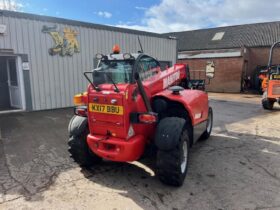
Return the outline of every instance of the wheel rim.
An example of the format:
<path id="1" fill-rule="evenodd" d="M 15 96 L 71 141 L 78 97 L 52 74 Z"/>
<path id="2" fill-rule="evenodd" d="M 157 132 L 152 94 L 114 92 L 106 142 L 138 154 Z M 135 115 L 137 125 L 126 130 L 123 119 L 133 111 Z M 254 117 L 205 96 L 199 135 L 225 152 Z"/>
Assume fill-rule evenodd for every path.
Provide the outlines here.
<path id="1" fill-rule="evenodd" d="M 185 140 L 183 143 L 183 149 L 182 147 L 183 151 L 181 163 L 181 172 L 184 173 L 186 169 L 187 164 L 188 152 L 187 143 Z"/>
<path id="2" fill-rule="evenodd" d="M 207 128 L 207 133 L 210 133 L 211 132 L 212 124 L 212 112 L 209 112 L 209 114 L 207 122 L 207 127 L 206 130 Z"/>

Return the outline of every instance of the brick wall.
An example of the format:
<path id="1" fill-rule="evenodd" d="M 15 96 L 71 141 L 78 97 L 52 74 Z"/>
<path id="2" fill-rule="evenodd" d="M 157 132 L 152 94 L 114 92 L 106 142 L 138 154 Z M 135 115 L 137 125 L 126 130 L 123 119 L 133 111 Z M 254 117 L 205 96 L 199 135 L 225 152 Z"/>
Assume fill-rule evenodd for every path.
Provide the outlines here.
<path id="1" fill-rule="evenodd" d="M 270 48 L 271 47 L 261 47 L 257 48 L 249 48 L 248 51 L 248 58 L 247 56 L 248 64 L 247 75 L 250 76 L 251 76 L 252 80 L 251 81 L 251 85 L 255 88 L 256 88 L 260 85 L 259 84 L 256 72 L 256 68 L 258 65 L 261 66 L 266 66 L 268 63 Z M 272 62 L 274 64 L 280 64 L 280 50 L 279 48 L 275 48 L 274 51 Z"/>
<path id="2" fill-rule="evenodd" d="M 269 54 L 270 48 L 266 47 L 268 48 L 261 47 L 263 48 L 250 48 L 249 51 L 249 58 L 248 62 L 249 66 L 248 67 L 248 72 L 249 74 L 253 74 L 255 69 L 257 65 L 266 65 L 268 64 Z M 280 64 L 280 50 L 279 48 L 275 48 L 272 61 L 273 64 Z"/>
<path id="3" fill-rule="evenodd" d="M 255 70 L 258 65 L 263 66 L 267 65 L 269 56 L 270 47 L 259 47 L 257 48 L 247 48 L 246 53 L 241 56 L 243 57 L 225 58 L 191 59 L 179 60 L 178 63 L 184 63 L 189 64 L 191 70 L 205 70 L 205 68 L 207 61 L 214 61 L 215 65 L 215 78 L 212 79 L 209 85 L 206 86 L 207 91 L 218 92 L 240 92 L 241 88 L 242 72 L 244 68 L 245 71 L 245 60 L 247 64 L 246 76 L 251 76 L 251 84 L 254 86 L 257 82 L 255 78 Z M 280 48 L 274 49 L 273 64 L 280 64 Z M 195 74 L 191 71 L 191 79 L 198 79 L 200 73 L 196 72 Z M 203 79 L 203 73 L 201 73 L 201 79 Z"/>
<path id="4" fill-rule="evenodd" d="M 244 63 L 243 57 L 237 57 L 233 58 L 225 58 L 203 59 L 193 59 L 179 60 L 180 63 L 184 63 L 189 65 L 190 66 L 190 70 L 205 70 L 206 65 L 207 61 L 214 61 L 215 65 L 215 76 L 212 80 L 211 78 L 210 84 L 206 86 L 206 90 L 208 91 L 217 92 L 240 92 L 241 86 L 241 81 L 242 71 Z M 194 74 L 191 74 L 191 78 L 194 78 Z"/>

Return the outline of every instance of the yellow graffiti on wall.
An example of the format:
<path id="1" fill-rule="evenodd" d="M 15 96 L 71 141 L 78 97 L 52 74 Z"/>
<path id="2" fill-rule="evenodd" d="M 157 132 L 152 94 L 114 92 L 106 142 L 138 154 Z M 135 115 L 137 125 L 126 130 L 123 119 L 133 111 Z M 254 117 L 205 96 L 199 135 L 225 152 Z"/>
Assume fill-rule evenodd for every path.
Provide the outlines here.
<path id="1" fill-rule="evenodd" d="M 44 33 L 49 33 L 52 38 L 54 42 L 54 46 L 48 50 L 50 55 L 54 55 L 58 54 L 62 56 L 68 55 L 71 56 L 75 53 L 76 53 L 80 52 L 80 48 L 77 38 L 78 33 L 74 30 L 69 28 L 64 28 L 63 33 L 65 35 L 61 36 L 61 34 L 57 30 L 57 26 L 50 27 L 46 26 L 43 26 L 42 31 Z"/>

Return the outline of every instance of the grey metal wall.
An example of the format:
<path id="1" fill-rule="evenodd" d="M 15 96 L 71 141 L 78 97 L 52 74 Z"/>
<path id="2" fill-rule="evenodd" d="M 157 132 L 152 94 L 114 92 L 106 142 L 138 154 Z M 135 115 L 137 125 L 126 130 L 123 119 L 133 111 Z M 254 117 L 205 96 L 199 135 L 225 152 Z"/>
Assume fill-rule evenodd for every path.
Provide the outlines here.
<path id="1" fill-rule="evenodd" d="M 98 29 L 91 27 L 64 24 L 53 22 L 48 22 L 25 18 L 20 18 L 2 15 L 0 18 L 0 24 L 4 24 L 8 27 L 5 34 L 0 36 L 0 49 L 13 49 L 15 54 L 28 54 L 30 69 L 30 74 L 32 101 L 33 110 L 39 110 L 57 108 L 72 106 L 72 99 L 74 94 L 84 91 L 87 85 L 87 81 L 83 77 L 83 71 L 92 69 L 94 60 L 95 54 L 99 52 L 105 54 L 110 54 L 113 44 L 117 43 L 120 45 L 122 52 L 136 52 L 140 49 L 137 40 L 137 34 L 133 33 L 113 31 L 113 30 Z M 50 26 L 57 25 L 61 33 L 66 26 L 75 30 L 79 33 L 77 37 L 80 47 L 80 53 L 76 53 L 72 56 L 68 56 L 62 57 L 58 55 L 52 56 L 48 55 L 48 49 L 54 45 L 53 41 L 50 35 L 41 31 L 44 25 Z M 174 64 L 176 60 L 176 40 L 161 38 L 155 36 L 139 35 L 145 52 L 163 61 L 172 61 Z"/>

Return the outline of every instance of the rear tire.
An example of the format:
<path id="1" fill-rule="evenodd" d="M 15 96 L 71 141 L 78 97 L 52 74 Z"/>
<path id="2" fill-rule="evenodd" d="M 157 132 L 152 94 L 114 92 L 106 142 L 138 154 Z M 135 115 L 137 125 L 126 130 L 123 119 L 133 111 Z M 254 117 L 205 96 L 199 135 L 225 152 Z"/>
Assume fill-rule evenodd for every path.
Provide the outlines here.
<path id="1" fill-rule="evenodd" d="M 274 101 L 268 99 L 267 96 L 267 92 L 264 92 L 262 101 L 262 105 L 264 109 L 268 110 L 272 110 L 273 109 Z"/>
<path id="2" fill-rule="evenodd" d="M 272 110 L 273 109 L 274 101 L 270 101 L 269 99 L 265 98 L 266 99 L 262 99 L 262 105 L 264 109 L 268 110 Z"/>
<path id="3" fill-rule="evenodd" d="M 157 157 L 157 169 L 156 173 L 162 183 L 169 185 L 180 187 L 183 183 L 187 173 L 189 157 L 189 139 L 188 130 L 186 129 L 186 125 L 184 122 L 183 126 L 177 126 L 181 124 L 182 119 L 175 117 L 168 117 L 163 120 L 169 123 L 164 123 L 162 127 L 162 131 L 164 132 L 164 126 L 174 128 L 173 133 L 174 131 L 174 137 L 179 136 L 178 142 L 176 146 L 170 150 L 158 150 Z M 161 135 L 165 135 L 164 133 Z M 180 135 L 176 134 L 180 133 Z"/>
<path id="4" fill-rule="evenodd" d="M 210 136 L 212 131 L 213 123 L 213 111 L 211 107 L 209 107 L 208 116 L 207 122 L 206 129 L 202 135 L 200 139 L 203 140 L 207 140 Z"/>
<path id="5" fill-rule="evenodd" d="M 89 167 L 99 162 L 101 162 L 102 158 L 99 157 L 92 152 L 90 150 L 86 141 L 86 139 L 88 132 L 86 131 L 84 132 L 78 136 L 73 135 L 71 136 L 70 137 L 68 142 L 69 148 L 68 150 L 71 155 L 70 157 L 81 166 L 84 167 Z"/>

